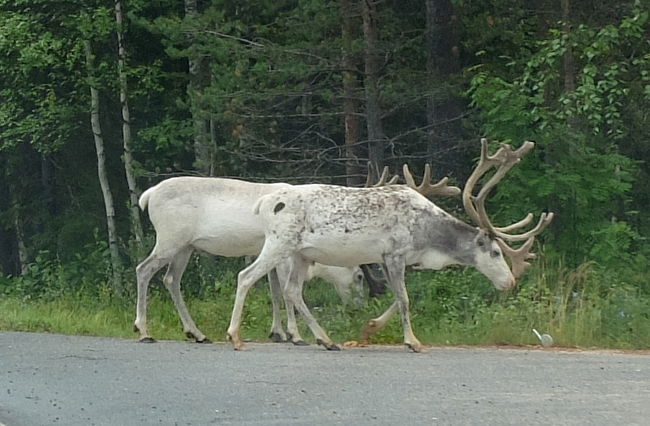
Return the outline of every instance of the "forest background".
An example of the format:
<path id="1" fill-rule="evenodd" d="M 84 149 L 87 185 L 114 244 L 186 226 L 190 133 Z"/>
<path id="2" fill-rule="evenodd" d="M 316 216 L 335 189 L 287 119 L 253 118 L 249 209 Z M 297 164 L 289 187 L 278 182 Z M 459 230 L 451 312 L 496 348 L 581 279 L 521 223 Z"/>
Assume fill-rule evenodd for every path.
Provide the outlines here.
<path id="1" fill-rule="evenodd" d="M 0 0 L 0 328 L 130 336 L 135 304 L 135 268 L 154 244 L 153 230 L 136 203 L 141 191 L 168 177 L 181 175 L 226 176 L 261 182 L 364 184 L 368 161 L 373 174 L 384 165 L 397 172 L 405 162 L 419 175 L 430 162 L 436 177 L 448 176 L 460 187 L 475 165 L 481 136 L 517 146 L 526 139 L 536 141 L 535 149 L 499 186 L 488 207 L 496 223 L 511 223 L 529 212 L 554 211 L 557 217 L 535 245 L 540 257 L 515 291 L 500 295 L 477 272 L 458 268 L 440 272 L 412 272 L 407 276 L 416 333 L 429 343 L 535 343 L 532 327 L 552 333 L 559 345 L 650 348 L 650 214 L 650 29 L 648 0 L 377 0 L 248 0 L 122 1 Z M 195 255 L 182 283 L 197 322 L 215 338 L 223 336 L 232 304 L 236 273 L 244 261 Z M 390 304 L 390 295 L 376 298 L 362 306 L 342 308 L 328 285 L 310 285 L 306 297 L 335 338 L 353 340 L 362 323 Z M 181 338 L 179 323 L 164 291 L 153 291 L 150 323 L 157 337 Z M 249 299 L 245 326 L 251 336 L 260 337 L 268 325 L 269 297 L 264 287 Z M 375 340 L 400 342 L 397 320 Z M 465 218 L 458 199 L 435 200 L 458 217 Z"/>

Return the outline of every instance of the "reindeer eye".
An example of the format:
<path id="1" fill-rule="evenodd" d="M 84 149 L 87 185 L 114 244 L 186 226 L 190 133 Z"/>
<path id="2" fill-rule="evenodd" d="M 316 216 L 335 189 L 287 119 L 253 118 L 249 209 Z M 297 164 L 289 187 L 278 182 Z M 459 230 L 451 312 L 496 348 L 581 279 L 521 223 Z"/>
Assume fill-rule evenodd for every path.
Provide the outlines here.
<path id="1" fill-rule="evenodd" d="M 485 246 L 485 242 L 482 240 L 478 240 L 477 244 L 479 247 L 483 247 Z"/>
<path id="2" fill-rule="evenodd" d="M 495 257 L 499 257 L 501 253 L 497 250 L 493 250 L 495 251 L 492 251 L 491 256 L 497 258 Z"/>

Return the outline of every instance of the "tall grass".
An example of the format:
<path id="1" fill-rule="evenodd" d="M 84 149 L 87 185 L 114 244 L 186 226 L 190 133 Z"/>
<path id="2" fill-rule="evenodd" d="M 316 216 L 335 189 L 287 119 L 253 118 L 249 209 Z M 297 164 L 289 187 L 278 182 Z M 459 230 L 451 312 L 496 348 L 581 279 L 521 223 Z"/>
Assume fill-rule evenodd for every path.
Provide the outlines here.
<path id="1" fill-rule="evenodd" d="M 425 343 L 435 344 L 530 345 L 539 343 L 532 328 L 552 335 L 556 345 L 573 347 L 650 348 L 650 299 L 634 287 L 618 281 L 616 277 L 600 271 L 593 263 L 585 263 L 574 269 L 568 268 L 560 262 L 541 262 L 514 291 L 500 293 L 493 289 L 489 281 L 475 271 L 458 269 L 438 272 L 414 272 L 409 274 L 407 284 L 411 301 L 412 322 L 417 336 Z M 391 304 L 392 297 L 387 295 L 372 301 L 362 309 L 344 311 L 340 306 L 324 304 L 319 316 L 323 325 L 340 339 L 353 339 L 367 319 L 377 316 Z M 402 330 L 398 319 L 394 318 L 373 338 L 374 342 L 401 342 Z"/>
<path id="2" fill-rule="evenodd" d="M 505 293 L 497 292 L 485 277 L 470 269 L 454 268 L 439 272 L 415 271 L 407 273 L 407 282 L 411 303 L 411 316 L 416 335 L 426 344 L 532 345 L 538 343 L 531 329 L 551 334 L 557 345 L 574 347 L 650 348 L 650 297 L 591 263 L 569 268 L 559 261 L 539 261 L 516 289 Z M 134 297 L 125 299 L 114 296 L 105 284 L 94 288 L 82 287 L 70 292 L 59 291 L 36 297 L 11 288 L 12 279 L 0 280 L 0 330 L 44 331 L 135 338 L 132 328 L 135 311 Z M 370 300 L 361 307 L 343 307 L 331 286 L 321 281 L 306 285 L 305 298 L 315 316 L 335 341 L 357 340 L 361 329 L 368 320 L 381 314 L 393 301 L 391 293 Z M 213 340 L 224 339 L 234 299 L 235 267 L 212 272 L 211 278 L 202 277 L 201 292 L 191 283 L 187 284 L 186 297 L 190 311 L 200 329 Z M 158 339 L 184 339 L 179 319 L 167 293 L 159 284 L 152 284 L 148 313 L 148 322 L 151 334 Z M 247 299 L 242 332 L 243 337 L 255 340 L 265 340 L 271 323 L 270 297 L 265 282 L 251 289 Z M 402 329 L 397 315 L 371 341 L 378 343 L 401 343 Z M 311 339 L 309 331 L 301 324 L 303 337 Z M 58 282 L 53 288 L 62 289 L 66 284 Z M 188 274 L 186 280 L 192 280 L 194 275 Z"/>

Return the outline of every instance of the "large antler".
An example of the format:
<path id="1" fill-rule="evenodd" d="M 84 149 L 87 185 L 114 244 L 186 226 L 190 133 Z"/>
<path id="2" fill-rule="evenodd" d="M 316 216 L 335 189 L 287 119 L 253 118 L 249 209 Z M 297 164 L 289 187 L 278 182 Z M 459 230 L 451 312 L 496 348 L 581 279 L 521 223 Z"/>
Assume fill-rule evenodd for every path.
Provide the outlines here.
<path id="1" fill-rule="evenodd" d="M 425 169 L 421 185 L 416 185 L 415 181 L 411 173 L 407 164 L 403 164 L 403 173 L 406 185 L 415 190 L 426 197 L 437 195 L 448 196 L 455 196 L 461 193 L 461 191 L 459 187 L 447 185 L 448 177 L 443 178 L 435 184 L 430 183 L 431 177 L 431 167 L 427 162 Z"/>
<path id="2" fill-rule="evenodd" d="M 468 179 L 462 194 L 463 204 L 468 214 L 480 228 L 495 236 L 502 250 L 511 260 L 513 276 L 519 277 L 530 264 L 526 260 L 534 258 L 535 254 L 529 251 L 534 241 L 535 236 L 542 232 L 550 223 L 554 217 L 553 213 L 542 213 L 536 226 L 528 231 L 521 234 L 514 234 L 510 232 L 528 225 L 534 219 L 531 212 L 525 218 L 511 225 L 503 227 L 496 227 L 490 221 L 485 208 L 485 201 L 489 193 L 511 168 L 515 165 L 534 147 L 534 143 L 529 141 L 524 142 L 517 150 L 513 150 L 511 146 L 503 143 L 495 154 L 489 156 L 487 140 L 483 138 L 481 142 L 481 154 L 479 163 Z M 476 183 L 493 167 L 498 167 L 496 172 L 483 186 L 477 195 L 473 197 L 473 190 Z M 507 245 L 504 241 L 526 241 L 520 248 L 515 250 Z"/>

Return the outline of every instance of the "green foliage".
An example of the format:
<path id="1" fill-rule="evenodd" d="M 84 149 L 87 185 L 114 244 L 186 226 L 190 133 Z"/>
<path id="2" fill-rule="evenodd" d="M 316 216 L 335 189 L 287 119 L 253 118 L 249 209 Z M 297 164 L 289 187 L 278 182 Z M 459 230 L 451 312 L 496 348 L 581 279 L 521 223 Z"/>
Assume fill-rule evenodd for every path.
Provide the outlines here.
<path id="1" fill-rule="evenodd" d="M 31 299 L 50 301 L 60 298 L 64 299 L 71 295 L 79 295 L 90 296 L 110 293 L 108 279 L 110 267 L 109 255 L 106 243 L 99 241 L 94 244 L 87 245 L 83 253 L 77 253 L 72 260 L 63 263 L 58 259 L 52 257 L 50 253 L 44 251 L 35 256 L 34 261 L 28 265 L 26 273 L 16 277 L 7 277 L 0 280 L 0 294 L 26 301 Z"/>
<path id="2" fill-rule="evenodd" d="M 521 52 L 520 57 L 510 62 L 511 72 L 483 65 L 475 67 L 469 93 L 475 106 L 479 108 L 486 133 L 495 138 L 516 141 L 531 139 L 538 143 L 535 165 L 528 160 L 515 172 L 520 181 L 503 182 L 493 202 L 510 207 L 504 210 L 516 210 L 520 200 L 526 201 L 520 208 L 537 210 L 547 208 L 559 213 L 552 227 L 554 248 L 566 254 L 574 265 L 589 259 L 615 267 L 627 268 L 645 241 L 631 223 L 636 221 L 637 205 L 633 194 L 642 188 L 634 189 L 642 166 L 625 154 L 630 151 L 629 140 L 638 137 L 631 132 L 639 126 L 626 112 L 630 106 L 628 100 L 631 96 L 646 106 L 649 99 L 642 100 L 637 94 L 647 73 L 649 47 L 644 35 L 648 26 L 648 12 L 639 7 L 617 25 L 611 24 L 598 29 L 583 24 L 568 33 L 560 29 L 549 31 L 548 38 L 538 41 L 535 50 Z M 574 91 L 566 90 L 562 67 L 568 51 L 572 52 L 577 71 Z M 509 219 L 518 216 L 510 212 L 503 212 Z M 647 248 L 639 251 L 647 256 Z"/>
<path id="3" fill-rule="evenodd" d="M 563 262 L 539 263 L 514 292 L 498 293 L 483 276 L 470 269 L 453 269 L 437 272 L 411 272 L 407 277 L 411 303 L 411 317 L 416 335 L 426 344 L 538 345 L 532 329 L 551 334 L 558 346 L 650 349 L 650 293 L 643 294 L 623 277 L 613 274 L 593 263 L 585 263 L 574 269 L 566 267 Z M 93 287 L 66 280 L 80 271 L 61 272 L 59 267 L 46 264 L 32 267 L 31 280 L 0 278 L 0 287 L 6 295 L 0 303 L 0 329 L 8 329 L 130 337 L 135 310 L 133 299 L 116 298 L 108 285 Z M 319 322 L 336 342 L 356 341 L 364 324 L 387 309 L 394 300 L 390 294 L 374 299 L 359 307 L 343 307 L 331 286 L 320 281 L 307 284 L 305 299 Z M 235 290 L 233 284 L 236 269 L 224 268 L 214 274 L 211 284 L 197 299 L 189 285 L 184 286 L 189 309 L 198 326 L 212 339 L 222 340 L 229 322 Z M 178 316 L 165 289 L 153 284 L 149 303 L 148 320 L 152 334 L 159 339 L 184 339 Z M 266 283 L 261 283 L 249 292 L 244 313 L 242 332 L 244 337 L 265 342 L 271 322 L 270 297 Z M 402 328 L 397 315 L 382 330 L 371 338 L 372 343 L 401 344 Z M 38 279 L 42 296 L 35 298 L 27 285 L 35 286 Z M 306 339 L 312 340 L 309 330 L 300 322 L 301 332 Z"/>
<path id="4" fill-rule="evenodd" d="M 69 76 L 70 68 L 61 53 L 66 52 L 63 56 L 75 54 L 70 41 L 61 38 L 35 16 L 15 11 L 1 10 L 0 14 L 3 24 L 0 33 L 0 93 L 3 101 L 0 105 L 0 150 L 12 148 L 21 143 L 34 144 L 41 152 L 51 152 L 61 148 L 74 131 L 74 125 L 70 122 L 75 116 L 76 108 L 66 95 L 71 83 Z"/>

